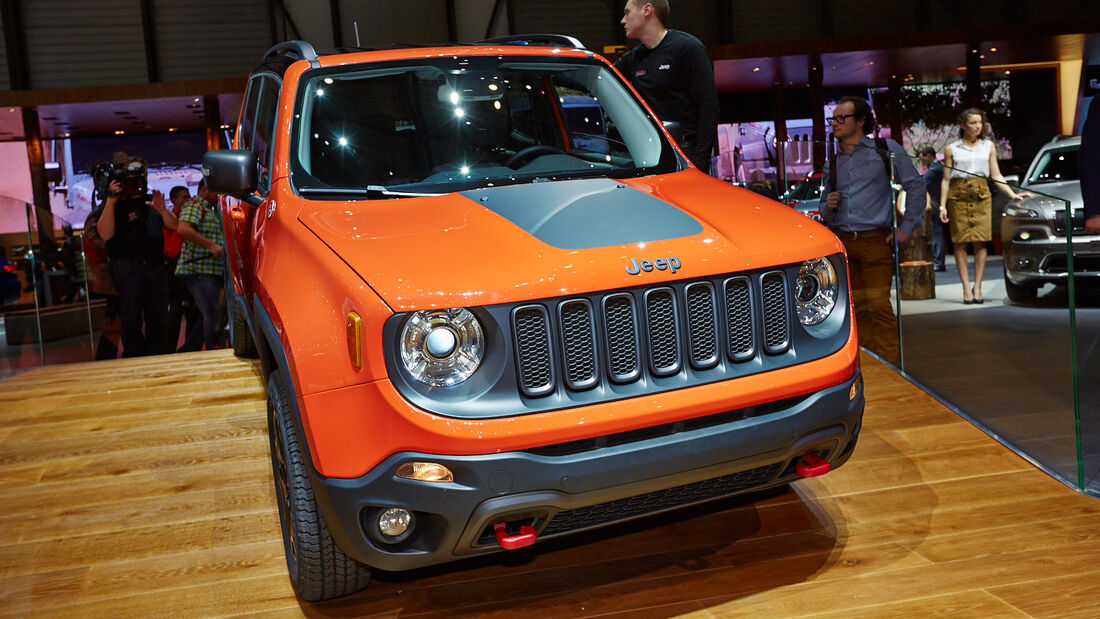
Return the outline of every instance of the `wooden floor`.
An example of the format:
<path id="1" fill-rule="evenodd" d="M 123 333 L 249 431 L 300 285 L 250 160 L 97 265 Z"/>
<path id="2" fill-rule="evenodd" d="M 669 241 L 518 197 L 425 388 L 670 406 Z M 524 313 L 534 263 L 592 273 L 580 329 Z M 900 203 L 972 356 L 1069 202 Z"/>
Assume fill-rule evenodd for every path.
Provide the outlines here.
<path id="1" fill-rule="evenodd" d="M 257 366 L 217 351 L 154 358 L 44 367 L 0 382 L 0 614 L 77 617 L 193 617 L 255 614 L 269 616 L 396 616 L 439 615 L 522 617 L 607 616 L 773 617 L 778 616 L 870 617 L 944 615 L 955 617 L 1100 617 L 1100 501 L 1079 495 L 1037 470 L 865 355 L 868 402 L 863 433 L 852 461 L 836 471 L 751 502 L 737 499 L 518 551 L 409 574 L 377 574 L 368 590 L 340 601 L 314 605 L 297 600 L 287 579 L 269 464 L 262 388 Z"/>

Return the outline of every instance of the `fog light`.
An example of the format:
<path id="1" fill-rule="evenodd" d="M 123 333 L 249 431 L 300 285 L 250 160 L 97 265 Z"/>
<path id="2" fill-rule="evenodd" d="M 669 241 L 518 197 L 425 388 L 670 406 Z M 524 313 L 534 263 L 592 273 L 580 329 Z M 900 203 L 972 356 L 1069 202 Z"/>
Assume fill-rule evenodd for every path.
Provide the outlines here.
<path id="1" fill-rule="evenodd" d="M 395 543 L 402 541 L 408 536 L 412 528 L 413 516 L 411 512 L 402 508 L 389 508 L 381 512 L 378 518 L 377 523 L 378 530 L 388 542 Z"/>
<path id="2" fill-rule="evenodd" d="M 446 467 L 438 463 L 424 462 L 408 462 L 401 465 L 394 474 L 396 477 L 418 481 L 429 482 L 453 482 L 454 478 L 453 473 Z"/>
<path id="3" fill-rule="evenodd" d="M 1030 232 L 1026 231 L 1019 231 L 1016 236 L 1017 240 L 1025 241 L 1030 240 L 1031 236 Z"/>

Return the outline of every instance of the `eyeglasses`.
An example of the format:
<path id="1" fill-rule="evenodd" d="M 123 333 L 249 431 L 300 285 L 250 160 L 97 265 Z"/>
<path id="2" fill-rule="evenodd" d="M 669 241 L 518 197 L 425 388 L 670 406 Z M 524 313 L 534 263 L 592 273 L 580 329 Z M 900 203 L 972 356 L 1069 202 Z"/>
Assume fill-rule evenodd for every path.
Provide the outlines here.
<path id="1" fill-rule="evenodd" d="M 850 118 L 855 117 L 855 114 L 839 114 L 825 119 L 827 123 L 834 124 L 839 124 L 843 123 L 846 119 Z"/>

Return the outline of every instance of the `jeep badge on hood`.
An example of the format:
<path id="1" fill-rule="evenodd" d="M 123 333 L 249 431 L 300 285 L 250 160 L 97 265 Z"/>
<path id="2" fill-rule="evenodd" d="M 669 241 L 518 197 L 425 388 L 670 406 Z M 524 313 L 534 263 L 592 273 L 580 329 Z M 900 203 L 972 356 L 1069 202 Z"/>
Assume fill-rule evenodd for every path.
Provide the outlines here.
<path id="1" fill-rule="evenodd" d="M 644 260 L 639 261 L 632 258 L 629 266 L 625 268 L 628 274 L 633 275 L 638 275 L 641 271 L 649 272 L 655 269 L 663 271 L 667 269 L 673 274 L 682 266 L 680 260 L 674 256 L 666 258 L 658 258 L 652 261 Z"/>

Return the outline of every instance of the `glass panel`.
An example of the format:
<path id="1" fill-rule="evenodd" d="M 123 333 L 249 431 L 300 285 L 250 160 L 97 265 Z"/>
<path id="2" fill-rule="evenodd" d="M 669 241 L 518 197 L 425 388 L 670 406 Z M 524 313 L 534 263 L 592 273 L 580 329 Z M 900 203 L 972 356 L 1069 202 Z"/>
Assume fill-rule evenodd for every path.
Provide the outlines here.
<path id="1" fill-rule="evenodd" d="M 23 223 L 18 242 L 6 249 L 0 261 L 0 288 L 3 311 L 0 315 L 0 378 L 40 365 L 93 360 L 93 318 L 102 314 L 102 302 L 90 303 L 87 287 L 87 267 L 81 244 L 80 229 L 54 214 L 52 223 L 61 229 L 54 232 L 61 237 L 53 242 L 39 232 L 39 225 L 49 223 L 49 218 L 39 219 L 32 205 L 7 199 L 1 206 L 11 212 L 20 212 Z"/>
<path id="2" fill-rule="evenodd" d="M 3 312 L 0 316 L 0 325 L 3 329 L 3 339 L 0 343 L 0 378 L 43 364 L 40 326 L 38 310 L 40 295 L 35 292 L 41 288 L 41 266 L 40 253 L 35 246 L 37 233 L 32 233 L 34 216 L 31 205 L 13 199 L 0 197 L 0 209 L 14 215 L 7 221 L 12 222 L 18 221 L 19 232 L 10 237 L 12 245 L 5 248 L 6 254 L 0 261 L 1 274 L 0 287 Z"/>
<path id="3" fill-rule="evenodd" d="M 939 206 L 927 202 L 922 223 L 909 242 L 898 248 L 895 295 L 904 372 L 979 426 L 1056 477 L 1075 487 L 1079 486 L 1080 461 L 1076 423 L 1074 345 L 1075 302 L 1069 290 L 1070 240 L 1066 233 L 1071 194 L 1076 190 L 1076 172 L 1070 177 L 1064 162 L 1077 153 L 1061 152 L 1066 145 L 1051 144 L 1042 150 L 1020 186 L 950 169 L 943 171 L 949 177 L 944 205 L 954 222 L 937 227 Z M 944 235 L 944 270 L 937 270 L 932 240 L 937 235 Z M 1010 201 L 1009 193 L 1027 197 Z"/>
<path id="4" fill-rule="evenodd" d="M 1008 183 L 1006 189 L 984 177 L 962 174 L 949 193 L 961 201 L 969 190 L 972 198 L 991 197 L 989 215 L 951 205 L 959 221 L 988 220 L 990 242 L 960 243 L 959 257 L 967 261 L 966 276 L 971 283 L 965 294 L 951 241 L 950 224 L 938 224 L 939 205 L 928 199 L 918 207 L 923 215 L 910 240 L 898 247 L 888 288 L 901 352 L 896 364 L 907 376 L 986 431 L 1066 484 L 1100 495 L 1100 443 L 1100 357 L 1091 353 L 1100 341 L 1100 296 L 1087 285 L 1100 274 L 1100 237 L 1085 236 L 1075 162 L 1077 140 L 1063 140 L 1046 145 L 1020 184 Z M 830 179 L 830 167 L 836 156 L 835 142 L 818 146 L 830 165 L 814 165 L 810 179 L 796 185 L 780 199 L 806 215 L 820 220 L 823 212 L 835 230 L 867 228 L 864 224 L 844 225 L 851 202 L 841 197 L 836 215 L 827 209 L 827 194 L 833 183 L 872 182 L 874 175 L 886 173 L 880 156 L 863 157 L 860 170 L 852 170 L 848 160 L 839 167 L 839 182 Z M 921 176 L 922 186 L 942 186 L 936 179 L 936 167 L 910 156 L 890 152 L 893 211 L 887 227 L 895 229 L 904 218 L 908 196 L 902 184 L 910 174 L 901 170 L 911 163 Z M 980 292 L 982 303 L 963 303 L 973 292 L 975 248 L 986 257 Z M 848 247 L 853 284 L 857 282 L 852 235 L 838 234 Z M 932 240 L 939 234 L 944 241 L 943 267 L 938 269 Z M 860 323 L 861 345 L 876 352 L 863 324 L 872 322 L 865 317 Z M 1024 199 L 1009 201 L 1009 192 L 1032 194 Z M 852 291 L 859 312 L 861 292 Z"/>

